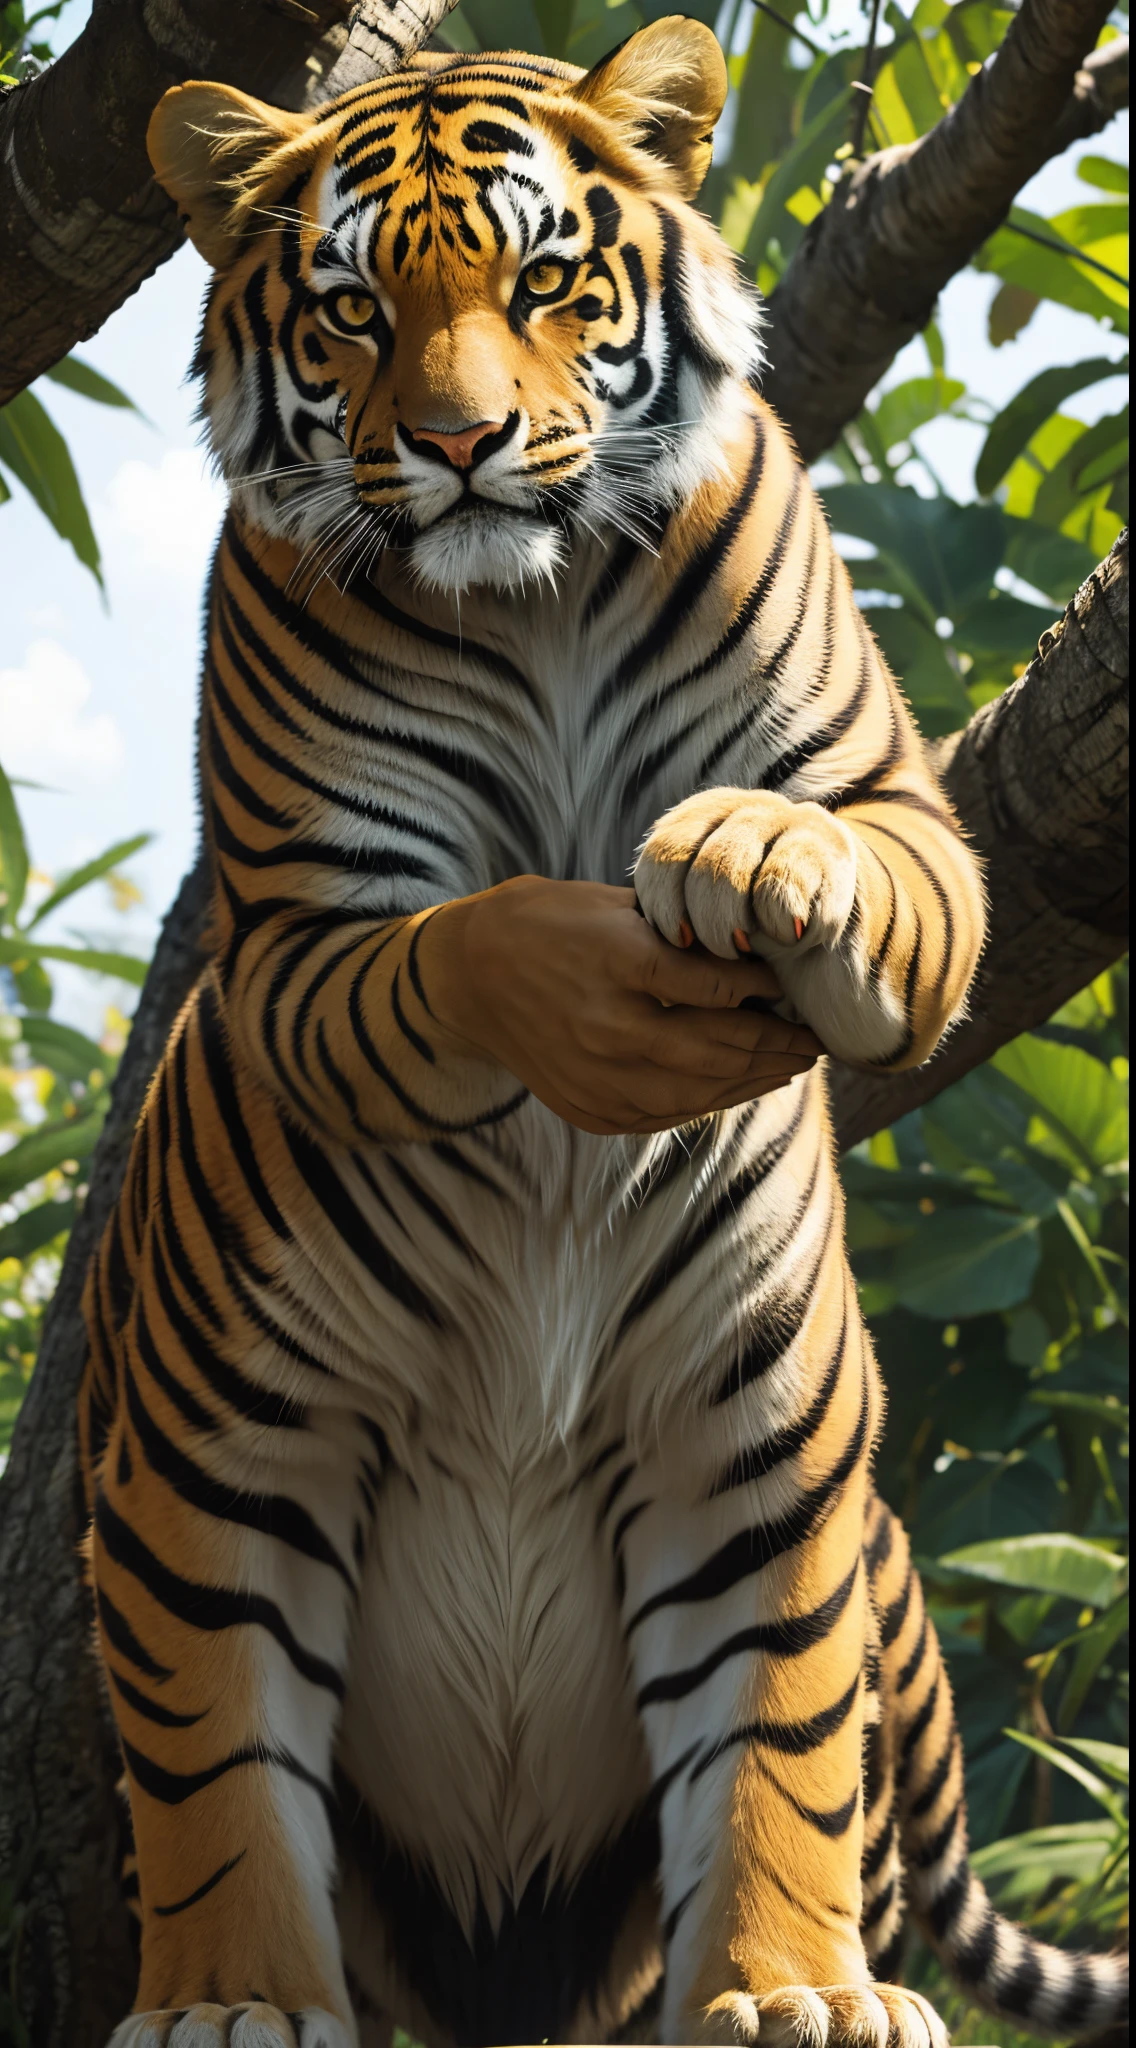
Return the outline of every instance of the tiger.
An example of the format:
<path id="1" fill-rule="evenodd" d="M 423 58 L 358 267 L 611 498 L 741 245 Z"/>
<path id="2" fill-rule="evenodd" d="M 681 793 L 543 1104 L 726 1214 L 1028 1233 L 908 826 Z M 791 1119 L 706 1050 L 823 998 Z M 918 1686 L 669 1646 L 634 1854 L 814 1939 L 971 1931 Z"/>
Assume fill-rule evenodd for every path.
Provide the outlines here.
<path id="1" fill-rule="evenodd" d="M 212 890 L 207 963 L 156 1070 L 85 1296 L 88 1354 L 79 1418 L 98 1651 L 119 1734 L 135 1844 L 141 1975 L 114 2048 L 386 2048 L 397 2026 L 428 2046 L 602 2039 L 943 2048 L 940 2017 L 898 1978 L 909 1909 L 974 1995 L 1039 2030 L 1067 2035 L 1118 2025 L 1127 1991 L 1119 1958 L 1065 1956 L 998 1917 L 968 1863 L 962 1761 L 947 1679 L 901 1528 L 871 1483 L 883 1392 L 849 1265 L 821 1052 L 883 1074 L 922 1062 L 963 1010 L 985 929 L 981 875 L 865 621 L 793 443 L 761 396 L 762 304 L 695 201 L 727 84 L 710 30 L 666 16 L 588 70 L 527 54 L 429 52 L 305 115 L 202 81 L 171 88 L 152 116 L 150 160 L 213 275 L 196 360 L 210 445 L 231 493 L 208 590 L 198 776 Z"/>

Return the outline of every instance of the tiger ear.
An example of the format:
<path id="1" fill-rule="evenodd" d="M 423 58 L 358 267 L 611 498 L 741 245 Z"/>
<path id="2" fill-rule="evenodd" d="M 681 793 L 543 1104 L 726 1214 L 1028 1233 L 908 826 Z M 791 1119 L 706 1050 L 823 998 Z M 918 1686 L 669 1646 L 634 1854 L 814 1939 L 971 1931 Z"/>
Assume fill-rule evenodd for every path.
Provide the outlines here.
<path id="1" fill-rule="evenodd" d="M 713 129 L 725 103 L 729 83 L 724 57 L 714 33 L 700 21 L 672 14 L 647 25 L 603 59 L 572 89 L 572 96 L 621 129 L 625 139 L 668 164 L 685 199 L 695 197 L 711 163 Z"/>
<path id="2" fill-rule="evenodd" d="M 191 81 L 168 90 L 153 111 L 147 133 L 147 148 L 157 181 L 176 203 L 191 240 L 209 263 L 219 269 L 235 256 L 240 240 L 236 210 L 258 164 L 304 133 L 314 119 L 268 106 L 234 88 L 218 83 Z"/>

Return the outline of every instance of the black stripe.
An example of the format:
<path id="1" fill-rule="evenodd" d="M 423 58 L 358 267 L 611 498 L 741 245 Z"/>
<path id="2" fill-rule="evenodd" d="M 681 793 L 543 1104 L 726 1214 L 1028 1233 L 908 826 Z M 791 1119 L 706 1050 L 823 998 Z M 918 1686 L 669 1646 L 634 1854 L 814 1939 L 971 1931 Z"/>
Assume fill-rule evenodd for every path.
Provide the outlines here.
<path id="1" fill-rule="evenodd" d="M 178 1713 L 150 1699 L 120 1674 L 108 1662 L 106 1669 L 115 1688 L 127 1704 L 136 1712 L 158 1725 L 169 1728 L 183 1728 L 195 1725 L 205 1718 L 205 1712 L 187 1715 Z"/>
<path id="2" fill-rule="evenodd" d="M 346 1689 L 339 1673 L 330 1663 L 306 1650 L 295 1637 L 279 1607 L 265 1596 L 245 1590 L 238 1593 L 193 1582 L 169 1569 L 112 1507 L 103 1492 L 96 1501 L 95 1526 L 108 1557 L 121 1569 L 133 1575 L 158 1605 L 193 1629 L 211 1633 L 239 1626 L 261 1626 L 277 1641 L 300 1676 L 342 1700 Z"/>
<path id="3" fill-rule="evenodd" d="M 857 1577 L 858 1564 L 854 1563 L 845 1579 L 824 1602 L 810 1612 L 771 1623 L 752 1625 L 725 1639 L 699 1663 L 648 1681 L 639 1691 L 636 1703 L 638 1710 L 658 1702 L 669 1702 L 684 1697 L 704 1683 L 723 1663 L 735 1655 L 763 1653 L 785 1658 L 800 1655 L 826 1638 L 845 1609 Z"/>
<path id="4" fill-rule="evenodd" d="M 219 1883 L 241 1862 L 247 1851 L 243 1850 L 219 1866 L 217 1870 L 191 1893 L 182 1899 L 170 1905 L 154 1904 L 151 1909 L 157 1917 L 172 1917 L 192 1907 L 214 1890 Z"/>
<path id="5" fill-rule="evenodd" d="M 142 1645 L 130 1624 L 101 1586 L 96 1586 L 96 1600 L 100 1624 L 108 1643 L 131 1662 L 144 1674 L 160 1683 L 174 1676 L 173 1670 L 158 1663 Z"/>

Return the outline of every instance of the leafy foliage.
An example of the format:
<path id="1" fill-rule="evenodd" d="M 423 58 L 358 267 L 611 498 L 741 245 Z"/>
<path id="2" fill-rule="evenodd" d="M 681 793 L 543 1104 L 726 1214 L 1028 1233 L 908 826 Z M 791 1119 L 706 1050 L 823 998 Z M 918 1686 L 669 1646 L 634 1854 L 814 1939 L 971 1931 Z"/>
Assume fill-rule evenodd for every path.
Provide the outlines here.
<path id="1" fill-rule="evenodd" d="M 125 1039 L 126 1020 L 111 1010 L 99 1043 L 50 1015 L 54 993 L 47 965 L 58 960 L 138 987 L 144 978 L 147 963 L 131 954 L 110 952 L 83 942 L 63 946 L 34 936 L 52 913 L 99 879 L 121 889 L 120 865 L 148 843 L 149 834 L 135 835 L 52 883 L 32 869 L 13 786 L 0 766 L 0 1452 L 5 1451 L 34 1359 L 42 1314 L 53 1289 L 66 1239 L 86 1189 L 86 1172 L 109 1105 L 109 1089 Z M 29 883 L 37 900 L 28 904 Z"/>

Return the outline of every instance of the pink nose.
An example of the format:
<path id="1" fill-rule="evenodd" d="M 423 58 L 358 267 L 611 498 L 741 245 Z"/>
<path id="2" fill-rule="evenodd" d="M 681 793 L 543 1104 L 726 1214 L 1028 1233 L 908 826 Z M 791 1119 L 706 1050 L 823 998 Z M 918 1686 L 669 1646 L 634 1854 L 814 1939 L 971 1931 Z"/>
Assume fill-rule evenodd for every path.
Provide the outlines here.
<path id="1" fill-rule="evenodd" d="M 422 429 L 409 431 L 412 441 L 430 443 L 439 448 L 454 469 L 463 470 L 471 468 L 474 452 L 480 442 L 489 436 L 500 432 L 505 421 L 483 421 L 457 432 L 444 432 Z"/>

